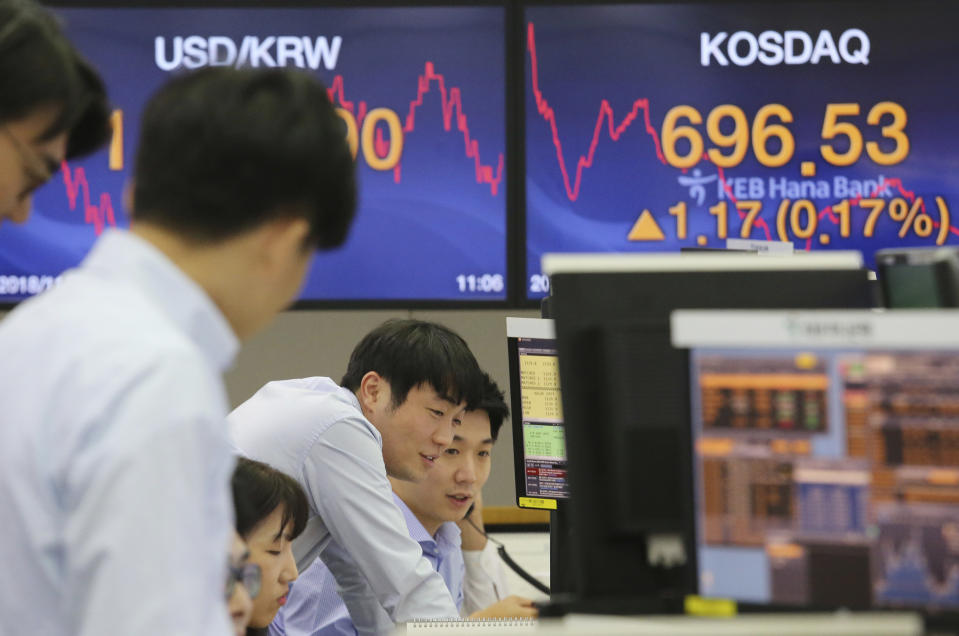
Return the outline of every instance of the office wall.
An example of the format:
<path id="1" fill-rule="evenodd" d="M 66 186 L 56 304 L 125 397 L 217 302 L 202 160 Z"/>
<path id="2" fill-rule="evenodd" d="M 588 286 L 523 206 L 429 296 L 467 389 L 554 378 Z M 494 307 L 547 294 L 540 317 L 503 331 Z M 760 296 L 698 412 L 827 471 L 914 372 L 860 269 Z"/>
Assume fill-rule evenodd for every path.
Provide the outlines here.
<path id="1" fill-rule="evenodd" d="M 506 393 L 509 404 L 509 384 L 506 351 L 505 316 L 539 317 L 539 310 L 429 310 L 415 311 L 393 310 L 370 311 L 332 310 L 319 311 L 303 310 L 282 313 L 270 327 L 245 345 L 234 367 L 225 377 L 231 406 L 236 406 L 269 380 L 324 375 L 339 380 L 345 371 L 349 355 L 353 347 L 368 331 L 388 318 L 414 318 L 439 322 L 459 333 L 469 344 L 482 368 L 488 371 Z M 493 455 L 493 468 L 484 495 L 486 505 L 505 506 L 515 504 L 512 452 L 512 433 L 507 423 L 502 430 Z"/>
<path id="2" fill-rule="evenodd" d="M 231 407 L 240 404 L 268 380 L 323 375 L 339 380 L 345 371 L 349 355 L 353 347 L 368 331 L 390 317 L 409 317 L 443 323 L 463 336 L 474 352 L 481 366 L 490 373 L 507 394 L 509 404 L 509 387 L 505 337 L 505 316 L 539 317 L 538 310 L 442 310 L 416 311 L 392 310 L 370 311 L 331 310 L 321 311 L 286 311 L 266 330 L 244 345 L 233 369 L 225 376 Z M 514 504 L 514 479 L 512 459 L 512 433 L 507 423 L 503 428 L 493 456 L 493 469 L 484 493 L 486 505 L 505 506 Z M 6 313 L 0 311 L 0 321 Z"/>

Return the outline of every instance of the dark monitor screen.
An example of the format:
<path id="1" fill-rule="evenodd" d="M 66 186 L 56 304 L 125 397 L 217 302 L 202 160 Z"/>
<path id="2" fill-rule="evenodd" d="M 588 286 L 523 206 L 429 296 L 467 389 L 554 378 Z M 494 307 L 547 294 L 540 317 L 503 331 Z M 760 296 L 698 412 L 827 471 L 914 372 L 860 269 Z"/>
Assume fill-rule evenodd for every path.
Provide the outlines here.
<path id="1" fill-rule="evenodd" d="M 950 247 L 935 248 L 890 249 L 878 251 L 875 256 L 884 299 L 884 306 L 892 308 L 930 308 L 959 306 L 959 249 Z"/>
<path id="2" fill-rule="evenodd" d="M 566 449 L 558 369 L 558 357 L 552 319 L 507 318 L 507 337 L 512 405 L 511 411 L 514 436 L 514 464 L 516 468 L 516 491 L 518 506 L 528 508 L 556 509 L 557 501 L 568 498 Z"/>
<path id="3" fill-rule="evenodd" d="M 673 341 L 690 349 L 690 389 L 695 458 L 696 543 L 700 594 L 760 604 L 864 608 L 900 608 L 959 613 L 959 393 L 959 340 L 954 336 L 957 312 L 892 312 L 880 315 L 863 312 L 676 312 Z"/>
<path id="4" fill-rule="evenodd" d="M 568 556 L 578 579 L 578 592 L 585 598 L 620 597 L 656 597 L 668 593 L 685 594 L 695 588 L 690 432 L 688 422 L 688 374 L 685 354 L 670 345 L 669 314 L 679 308 L 865 308 L 874 305 L 865 269 L 813 269 L 815 257 L 778 261 L 750 255 L 675 255 L 674 259 L 706 259 L 710 266 L 701 263 L 692 271 L 555 272 L 552 305 L 556 326 L 568 456 L 569 514 L 575 545 Z M 665 534 L 679 535 L 689 558 L 685 565 L 664 574 L 647 566 L 650 537 Z M 755 265 L 756 271 L 727 271 L 744 258 Z M 762 267 L 791 267 L 781 271 L 762 271 Z"/>
<path id="5" fill-rule="evenodd" d="M 885 269 L 882 274 L 884 285 L 889 291 L 886 296 L 889 307 L 903 308 L 942 307 L 935 269 L 928 267 L 920 267 L 908 266 L 906 267 L 894 267 Z"/>
<path id="6" fill-rule="evenodd" d="M 504 6 L 341 6 L 332 6 L 194 8 L 180 6 L 53 8 L 64 21 L 66 34 L 102 74 L 114 109 L 114 138 L 108 147 L 86 159 L 67 162 L 57 176 L 35 194 L 30 221 L 21 226 L 5 226 L 0 234 L 0 303 L 18 302 L 54 284 L 63 271 L 77 265 L 103 230 L 130 224 L 121 193 L 132 174 L 141 114 L 149 96 L 167 79 L 186 70 L 212 65 L 298 67 L 322 79 L 344 123 L 344 133 L 355 147 L 360 206 L 345 246 L 317 254 L 298 300 L 305 301 L 506 301 L 505 14 Z"/>

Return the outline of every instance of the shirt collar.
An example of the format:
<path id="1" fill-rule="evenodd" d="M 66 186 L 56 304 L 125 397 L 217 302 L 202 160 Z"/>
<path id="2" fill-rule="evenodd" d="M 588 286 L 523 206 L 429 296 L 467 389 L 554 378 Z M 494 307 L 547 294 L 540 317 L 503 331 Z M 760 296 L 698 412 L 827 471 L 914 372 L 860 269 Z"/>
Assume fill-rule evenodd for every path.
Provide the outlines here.
<path id="1" fill-rule="evenodd" d="M 106 278 L 129 282 L 188 336 L 215 368 L 224 371 L 231 365 L 239 347 L 239 341 L 223 314 L 202 288 L 149 242 L 127 231 L 112 229 L 102 235 L 84 261 L 82 267 Z"/>
<path id="2" fill-rule="evenodd" d="M 382 435 L 373 423 L 371 423 L 364 413 L 358 397 L 353 391 L 345 387 L 338 387 L 338 389 L 355 408 L 369 425 L 369 429 L 382 449 L 383 444 Z M 330 378 L 320 378 L 330 382 L 337 386 Z M 397 498 L 394 493 L 394 497 L 397 501 L 401 501 Z"/>
<path id="3" fill-rule="evenodd" d="M 393 492 L 394 501 L 403 514 L 411 537 L 419 543 L 425 553 L 441 556 L 460 546 L 460 531 L 456 523 L 448 522 L 441 524 L 435 535 L 431 536 L 422 524 L 400 497 Z"/>
<path id="4" fill-rule="evenodd" d="M 434 536 L 439 550 L 444 553 L 461 547 L 461 532 L 459 527 L 453 522 L 445 522 L 440 527 Z"/>

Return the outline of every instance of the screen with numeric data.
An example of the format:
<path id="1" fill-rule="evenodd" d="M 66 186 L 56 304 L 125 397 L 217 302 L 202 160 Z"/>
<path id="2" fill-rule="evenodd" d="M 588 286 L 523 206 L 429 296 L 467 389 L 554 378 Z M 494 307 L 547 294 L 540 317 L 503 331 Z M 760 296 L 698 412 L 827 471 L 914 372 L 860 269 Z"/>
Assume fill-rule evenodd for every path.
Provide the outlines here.
<path id="1" fill-rule="evenodd" d="M 555 341 L 530 338 L 519 338 L 517 342 L 518 350 L 523 449 L 526 477 L 526 493 L 528 497 L 564 498 L 568 496 L 566 478 L 566 452 L 559 384 L 558 359 Z"/>
<path id="2" fill-rule="evenodd" d="M 875 250 L 890 247 L 959 244 L 956 216 L 959 182 L 954 178 L 959 138 L 954 105 L 959 97 L 959 38 L 954 36 L 959 10 L 957 2 L 789 1 L 768 2 L 699 2 L 532 5 L 524 13 L 526 249 L 525 297 L 533 300 L 549 293 L 549 281 L 541 269 L 540 258 L 550 252 L 678 251 L 683 248 L 721 248 L 728 239 L 790 241 L 797 250 L 859 249 L 871 268 Z"/>
<path id="3" fill-rule="evenodd" d="M 300 67 L 322 78 L 343 122 L 344 133 L 355 153 L 359 185 L 359 209 L 347 242 L 340 250 L 318 253 L 299 299 L 309 301 L 502 301 L 506 299 L 505 108 L 505 7 L 391 7 L 239 8 L 57 8 L 68 36 L 104 76 L 113 106 L 113 137 L 108 148 L 83 160 L 66 162 L 58 175 L 35 195 L 31 218 L 24 226 L 5 226 L 0 234 L 0 302 L 16 302 L 53 286 L 64 271 L 78 264 L 106 228 L 129 226 L 129 217 L 121 202 L 123 189 L 131 174 L 141 113 L 149 96 L 171 75 L 209 65 Z"/>
<path id="4" fill-rule="evenodd" d="M 553 321 L 548 319 L 507 318 L 507 339 L 512 401 L 512 422 L 514 429 L 514 456 L 516 475 L 517 502 L 521 507 L 555 509 L 557 500 L 568 498 L 566 438 L 565 434 L 559 376 L 559 360 Z"/>
<path id="5" fill-rule="evenodd" d="M 953 612 L 959 611 L 959 393 L 959 349 L 884 347 L 878 342 L 865 348 L 702 347 L 691 350 L 692 427 L 694 432 L 699 583 L 701 594 L 755 603 L 831 607 L 891 607 Z"/>

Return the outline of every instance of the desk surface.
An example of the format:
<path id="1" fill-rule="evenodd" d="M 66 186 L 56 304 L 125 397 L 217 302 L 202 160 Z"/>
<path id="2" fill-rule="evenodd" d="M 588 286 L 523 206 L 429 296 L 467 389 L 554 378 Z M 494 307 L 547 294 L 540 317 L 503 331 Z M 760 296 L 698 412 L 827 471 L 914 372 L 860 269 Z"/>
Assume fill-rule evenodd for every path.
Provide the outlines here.
<path id="1" fill-rule="evenodd" d="M 907 613 L 854 613 L 842 612 L 827 614 L 755 614 L 723 619 L 713 619 L 678 616 L 624 617 L 573 615 L 562 618 L 540 620 L 535 626 L 522 621 L 512 624 L 494 621 L 484 624 L 474 621 L 462 621 L 457 623 L 435 622 L 428 626 L 410 626 L 404 631 L 401 627 L 396 633 L 467 634 L 473 633 L 528 634 L 563 636 L 830 636 L 922 636 L 923 624 L 918 615 Z"/>
<path id="2" fill-rule="evenodd" d="M 550 520 L 549 511 L 543 510 L 524 509 L 513 506 L 492 506 L 483 508 L 483 520 L 485 525 L 505 525 L 548 524 Z"/>
<path id="3" fill-rule="evenodd" d="M 724 619 L 699 618 L 682 616 L 644 617 L 617 617 L 573 615 L 560 619 L 540 620 L 534 633 L 539 634 L 606 636 L 634 635 L 681 636 L 844 636 L 921 636 L 924 627 L 919 616 L 909 613 L 863 613 L 802 614 L 756 614 Z"/>

